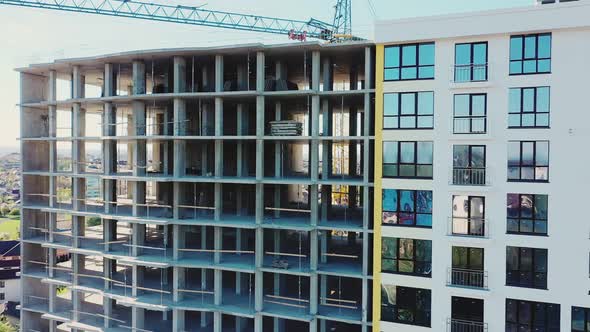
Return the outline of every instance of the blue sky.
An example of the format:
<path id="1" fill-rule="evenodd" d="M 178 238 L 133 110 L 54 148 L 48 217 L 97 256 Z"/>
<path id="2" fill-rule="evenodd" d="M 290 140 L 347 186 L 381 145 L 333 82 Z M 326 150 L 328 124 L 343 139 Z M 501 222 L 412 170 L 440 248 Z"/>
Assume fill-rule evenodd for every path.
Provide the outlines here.
<path id="1" fill-rule="evenodd" d="M 46 62 L 56 59 L 148 48 L 179 47 L 257 42 L 270 43 L 287 41 L 286 36 L 263 34 L 148 21 L 14 7 L 0 5 L 0 104 L 1 117 L 0 126 L 0 153 L 4 148 L 18 146 L 18 109 L 15 105 L 18 101 L 18 76 L 12 69 L 31 63 Z M 371 0 L 376 10 L 377 17 L 372 16 L 367 0 L 353 0 L 353 30 L 355 34 L 372 39 L 372 24 L 375 19 L 392 19 L 510 7 L 532 5 L 533 0 Z M 178 0 L 162 1 L 170 3 L 195 6 L 206 4 L 204 8 L 305 20 L 311 17 L 328 22 L 332 20 L 334 0 L 300 0 L 294 1 L 274 0 L 216 0 L 210 1 Z"/>

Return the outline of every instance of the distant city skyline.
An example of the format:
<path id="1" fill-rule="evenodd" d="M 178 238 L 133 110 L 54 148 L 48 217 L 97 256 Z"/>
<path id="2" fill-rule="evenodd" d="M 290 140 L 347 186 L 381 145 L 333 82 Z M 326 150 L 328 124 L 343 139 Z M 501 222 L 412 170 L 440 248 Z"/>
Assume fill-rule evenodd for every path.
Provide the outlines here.
<path id="1" fill-rule="evenodd" d="M 35 63 L 51 62 L 58 59 L 142 49 L 180 47 L 203 45 L 237 44 L 255 42 L 269 43 L 288 42 L 286 36 L 255 33 L 112 17 L 22 8 L 2 5 L 0 9 L 0 26 L 5 33 L 0 36 L 0 44 L 3 50 L 0 55 L 0 108 L 3 112 L 0 124 L 0 153 L 17 151 L 19 131 L 18 100 L 18 74 L 12 69 Z M 533 0 L 448 0 L 443 2 L 434 0 L 415 0 L 411 2 L 372 0 L 377 16 L 372 16 L 367 0 L 355 0 L 353 4 L 353 30 L 357 35 L 367 38 L 373 38 L 373 19 L 389 19 L 518 6 L 532 5 Z M 307 0 L 292 2 L 261 0 L 241 1 L 242 6 L 237 6 L 235 1 L 219 0 L 208 4 L 205 8 L 305 20 L 311 17 L 326 21 L 332 21 L 334 1 L 326 1 L 319 5 L 317 1 Z M 190 0 L 175 0 L 174 4 L 197 6 L 205 2 Z"/>

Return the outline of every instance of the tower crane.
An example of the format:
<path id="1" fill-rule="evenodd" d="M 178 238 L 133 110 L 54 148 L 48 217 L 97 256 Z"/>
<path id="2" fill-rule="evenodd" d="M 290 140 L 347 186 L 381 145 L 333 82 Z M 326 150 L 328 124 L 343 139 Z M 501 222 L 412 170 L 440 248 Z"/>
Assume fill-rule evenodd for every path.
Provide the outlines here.
<path id="1" fill-rule="evenodd" d="M 101 15 L 132 18 L 230 29 L 239 30 L 287 35 L 290 39 L 304 41 L 308 38 L 318 39 L 333 42 L 339 42 L 362 39 L 352 35 L 351 26 L 351 0 L 337 0 L 333 22 L 329 23 L 312 18 L 306 21 L 221 11 L 210 10 L 199 7 L 153 3 L 130 0 L 0 0 L 0 5 L 7 5 Z"/>

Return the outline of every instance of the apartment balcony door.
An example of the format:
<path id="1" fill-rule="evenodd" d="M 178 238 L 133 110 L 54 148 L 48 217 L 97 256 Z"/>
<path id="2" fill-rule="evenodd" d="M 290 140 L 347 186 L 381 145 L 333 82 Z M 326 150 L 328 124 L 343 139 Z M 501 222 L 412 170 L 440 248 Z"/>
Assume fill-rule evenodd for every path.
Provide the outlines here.
<path id="1" fill-rule="evenodd" d="M 451 235 L 457 235 L 483 237 L 486 236 L 485 211 L 485 197 L 477 196 L 468 196 L 459 195 L 453 196 L 452 209 L 452 214 Z"/>
<path id="2" fill-rule="evenodd" d="M 452 176 L 453 184 L 458 185 L 486 185 L 486 145 L 453 145 L 453 172 Z"/>
<path id="3" fill-rule="evenodd" d="M 480 288 L 485 288 L 484 256 L 484 248 L 462 247 L 452 247 L 452 254 L 451 284 L 457 286 Z"/>
<path id="4" fill-rule="evenodd" d="M 484 323 L 484 301 L 480 299 L 458 297 L 452 296 L 452 314 L 450 322 L 450 332 L 484 332 L 486 329 Z"/>

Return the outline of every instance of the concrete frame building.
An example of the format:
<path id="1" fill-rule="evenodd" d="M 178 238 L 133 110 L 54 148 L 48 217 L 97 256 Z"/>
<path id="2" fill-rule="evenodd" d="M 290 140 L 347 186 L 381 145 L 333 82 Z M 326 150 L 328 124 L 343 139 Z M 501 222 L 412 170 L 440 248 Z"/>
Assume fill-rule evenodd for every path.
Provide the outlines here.
<path id="1" fill-rule="evenodd" d="M 375 251 L 382 256 L 374 262 L 374 331 L 448 331 L 452 332 L 543 331 L 590 331 L 589 224 L 576 208 L 587 205 L 585 187 L 590 181 L 587 169 L 590 159 L 586 146 L 590 139 L 590 117 L 586 105 L 590 67 L 586 64 L 590 51 L 590 1 L 539 1 L 526 7 L 376 22 Z"/>
<path id="2" fill-rule="evenodd" d="M 22 331 L 370 331 L 372 312 L 374 93 L 374 44 L 360 42 L 348 44 L 307 43 L 267 46 L 256 44 L 227 47 L 141 51 L 58 61 L 18 69 L 21 78 L 22 228 Z"/>

